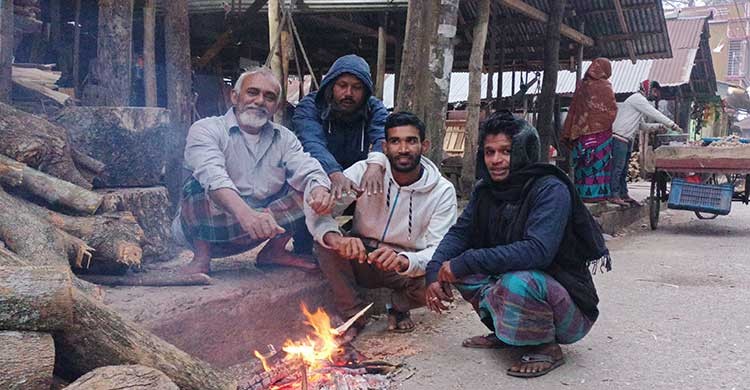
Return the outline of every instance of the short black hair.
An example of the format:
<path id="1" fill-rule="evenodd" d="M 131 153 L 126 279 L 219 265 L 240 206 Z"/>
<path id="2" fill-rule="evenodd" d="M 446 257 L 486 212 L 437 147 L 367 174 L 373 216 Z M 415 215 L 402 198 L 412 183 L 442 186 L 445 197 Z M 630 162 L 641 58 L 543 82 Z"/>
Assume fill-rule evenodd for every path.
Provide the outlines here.
<path id="1" fill-rule="evenodd" d="M 388 130 L 395 127 L 411 125 L 417 128 L 419 131 L 420 142 L 426 140 L 426 127 L 423 121 L 413 113 L 404 111 L 391 113 L 387 118 L 384 125 L 386 140 L 388 137 Z"/>
<path id="2" fill-rule="evenodd" d="M 480 132 L 479 137 L 480 145 L 483 145 L 485 140 L 488 135 L 504 134 L 511 139 L 522 130 L 524 123 L 513 116 L 511 112 L 506 110 L 502 110 L 491 113 L 480 125 Z"/>
<path id="3" fill-rule="evenodd" d="M 650 87 L 653 89 L 657 89 L 661 90 L 661 85 L 656 81 L 651 81 L 651 83 Z"/>

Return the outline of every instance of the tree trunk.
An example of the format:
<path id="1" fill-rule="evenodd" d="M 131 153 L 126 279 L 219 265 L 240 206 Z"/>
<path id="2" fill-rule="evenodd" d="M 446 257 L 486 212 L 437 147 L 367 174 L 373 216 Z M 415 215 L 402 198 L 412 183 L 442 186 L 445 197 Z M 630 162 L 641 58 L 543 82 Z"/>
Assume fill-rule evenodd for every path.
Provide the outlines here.
<path id="1" fill-rule="evenodd" d="M 116 312 L 92 300 L 87 296 L 78 291 L 73 292 L 73 321 L 66 325 L 65 331 L 55 334 L 56 347 L 58 351 L 56 365 L 62 377 L 78 377 L 98 367 L 106 365 L 140 364 L 157 369 L 165 373 L 180 389 L 189 390 L 236 389 L 236 383 L 225 375 L 155 336 L 141 329 L 134 324 L 121 318 Z"/>
<path id="2" fill-rule="evenodd" d="M 271 55 L 270 64 L 267 64 L 279 81 L 281 82 L 283 74 L 282 65 L 282 45 L 280 37 L 281 30 L 284 27 L 280 25 L 281 18 L 280 3 L 281 0 L 268 0 L 268 16 L 269 46 L 269 50 L 275 50 Z"/>
<path id="3" fill-rule="evenodd" d="M 15 43 L 14 34 L 14 6 L 12 0 L 2 0 L 0 3 L 0 102 L 10 103 L 11 99 L 12 83 L 12 66 Z"/>
<path id="4" fill-rule="evenodd" d="M 473 39 L 469 65 L 469 84 L 467 108 L 466 132 L 461 175 L 461 192 L 467 195 L 476 179 L 476 164 L 480 115 L 481 91 L 481 80 L 485 47 L 489 22 L 490 0 L 480 0 L 477 13 L 478 17 L 473 30 Z"/>
<path id="5" fill-rule="evenodd" d="M 171 198 L 175 202 L 179 200 L 180 190 L 183 183 L 183 155 L 187 133 L 192 120 L 191 102 L 192 98 L 192 81 L 190 55 L 190 44 L 188 6 L 188 0 L 173 0 L 165 10 L 165 35 L 167 64 L 166 62 L 168 107 L 171 112 L 173 135 L 166 138 L 166 154 L 167 158 L 166 179 Z"/>
<path id="6" fill-rule="evenodd" d="M 155 26 L 156 22 L 155 13 L 155 0 L 146 0 L 143 10 L 144 33 L 143 38 L 144 80 L 145 102 L 145 106 L 150 107 L 157 107 L 157 86 L 155 60 Z"/>
<path id="7" fill-rule="evenodd" d="M 376 75 L 375 96 L 382 101 L 384 90 L 384 82 L 386 71 L 386 56 L 387 52 L 386 29 L 387 19 L 386 22 L 378 28 L 378 39 L 377 62 Z"/>
<path id="8" fill-rule="evenodd" d="M 538 98 L 538 116 L 536 127 L 539 132 L 540 138 L 540 143 L 541 161 L 548 162 L 549 147 L 552 142 L 557 140 L 557 135 L 553 125 L 554 103 L 556 93 L 557 79 L 559 63 L 560 32 L 566 1 L 564 0 L 550 2 L 549 19 L 546 27 L 544 51 L 544 75 L 541 92 Z"/>
<path id="9" fill-rule="evenodd" d="M 72 157 L 71 148 L 67 141 L 67 132 L 65 128 L 54 124 L 40 117 L 17 110 L 6 104 L 0 103 L 0 153 L 34 168 L 87 189 L 91 189 L 91 184 L 83 177 L 77 168 Z"/>
<path id="10" fill-rule="evenodd" d="M 63 206 L 79 212 L 94 214 L 102 202 L 103 196 L 71 183 L 43 173 L 7 157 L 0 155 L 0 183 L 13 187 L 16 187 L 28 193 L 41 198 L 54 206 Z"/>
<path id="11" fill-rule="evenodd" d="M 180 390 L 165 374 L 158 370 L 149 367 L 138 365 L 122 365 L 118 366 L 108 366 L 98 368 L 82 376 L 68 386 L 63 390 L 120 390 L 124 389 L 131 390 Z"/>
<path id="12" fill-rule="evenodd" d="M 55 331 L 62 330 L 65 326 L 73 321 L 72 312 L 73 292 L 72 276 L 68 267 L 50 266 L 31 266 L 9 267 L 0 265 L 0 330 L 31 331 Z"/>
<path id="13" fill-rule="evenodd" d="M 52 383 L 55 354 L 53 338 L 47 333 L 3 331 L 0 335 L 0 377 L 0 388 L 10 390 L 49 390 Z"/>
<path id="14" fill-rule="evenodd" d="M 133 0 L 99 0 L 99 6 L 97 46 L 97 62 L 100 72 L 98 81 L 101 88 L 100 100 L 87 104 L 101 106 L 130 106 L 131 86 L 132 42 Z"/>
<path id="15" fill-rule="evenodd" d="M 427 75 L 424 70 L 428 68 L 428 59 L 430 52 L 429 44 L 436 27 L 436 8 L 434 4 L 437 0 L 418 1 L 410 0 L 408 5 L 406 27 L 402 57 L 409 60 L 401 62 L 398 90 L 396 101 L 396 111 L 411 111 L 421 118 L 425 118 L 424 105 L 420 101 L 427 95 L 426 86 Z"/>
<path id="16" fill-rule="evenodd" d="M 73 86 L 75 89 L 75 95 L 78 99 L 81 97 L 80 84 L 80 22 L 81 0 L 74 0 L 74 31 L 73 54 L 72 52 L 73 60 Z"/>
<path id="17" fill-rule="evenodd" d="M 456 33 L 456 27 L 459 8 L 459 0 L 441 0 L 440 5 L 437 32 L 430 45 L 429 68 L 432 78 L 429 88 L 429 97 L 426 103 L 425 117 L 424 118 L 426 126 L 430 130 L 428 134 L 432 146 L 427 156 L 440 167 L 443 158 L 443 145 L 445 134 L 445 123 L 449 94 L 454 52 L 454 40 Z"/>

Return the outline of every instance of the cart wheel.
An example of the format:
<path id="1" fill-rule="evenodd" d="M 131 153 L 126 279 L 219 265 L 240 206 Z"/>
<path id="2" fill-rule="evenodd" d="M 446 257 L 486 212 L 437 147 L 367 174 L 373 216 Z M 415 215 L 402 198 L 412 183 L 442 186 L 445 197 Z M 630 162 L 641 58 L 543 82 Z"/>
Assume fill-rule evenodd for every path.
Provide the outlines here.
<path id="1" fill-rule="evenodd" d="M 714 219 L 718 217 L 718 214 L 704 214 L 700 212 L 696 211 L 694 212 L 697 217 L 702 220 L 710 220 Z"/>
<path id="2" fill-rule="evenodd" d="M 651 183 L 649 202 L 649 216 L 650 226 L 652 230 L 656 230 L 658 226 L 658 222 L 660 210 L 661 198 L 661 187 L 658 182 L 659 180 L 659 176 L 658 172 L 655 172 L 652 178 Z"/>

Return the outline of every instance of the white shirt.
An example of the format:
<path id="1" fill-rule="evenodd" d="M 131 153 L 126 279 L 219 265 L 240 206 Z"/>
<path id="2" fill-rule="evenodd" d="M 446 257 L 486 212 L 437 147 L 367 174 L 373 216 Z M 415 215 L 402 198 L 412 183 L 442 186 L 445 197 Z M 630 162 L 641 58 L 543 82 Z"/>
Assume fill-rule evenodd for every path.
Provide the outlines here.
<path id="1" fill-rule="evenodd" d="M 646 117 L 653 121 L 660 123 L 669 127 L 675 126 L 675 123 L 656 109 L 648 100 L 645 96 L 640 93 L 635 93 L 626 99 L 624 103 L 618 105 L 618 110 L 616 118 L 612 126 L 614 133 L 629 140 L 633 140 L 634 135 L 643 122 Z"/>

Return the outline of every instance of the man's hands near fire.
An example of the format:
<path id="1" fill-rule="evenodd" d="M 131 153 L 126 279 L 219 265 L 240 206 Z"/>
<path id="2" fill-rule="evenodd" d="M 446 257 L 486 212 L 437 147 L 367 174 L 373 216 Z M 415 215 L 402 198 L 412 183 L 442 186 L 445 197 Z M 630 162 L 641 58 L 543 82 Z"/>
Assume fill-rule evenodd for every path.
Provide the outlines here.
<path id="1" fill-rule="evenodd" d="M 308 205 L 312 208 L 314 212 L 320 215 L 330 214 L 333 208 L 335 201 L 335 199 L 331 192 L 326 188 L 321 186 L 318 186 L 313 188 L 307 200 Z"/>
<path id="2" fill-rule="evenodd" d="M 427 308 L 439 314 L 448 309 L 446 302 L 453 302 L 453 293 L 451 287 L 452 283 L 456 283 L 457 279 L 450 269 L 450 261 L 447 261 L 442 264 L 438 274 L 438 280 L 428 285 L 425 294 Z"/>
<path id="3" fill-rule="evenodd" d="M 324 235 L 323 241 L 326 245 L 331 248 L 340 256 L 349 260 L 356 260 L 362 263 L 366 262 L 374 265 L 383 271 L 404 272 L 409 268 L 409 258 L 399 254 L 391 248 L 387 247 L 381 247 L 368 254 L 362 241 L 356 237 L 345 237 L 338 233 L 334 232 L 329 232 Z"/>

